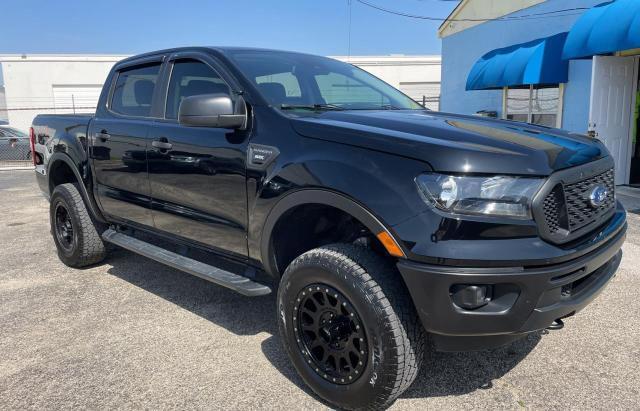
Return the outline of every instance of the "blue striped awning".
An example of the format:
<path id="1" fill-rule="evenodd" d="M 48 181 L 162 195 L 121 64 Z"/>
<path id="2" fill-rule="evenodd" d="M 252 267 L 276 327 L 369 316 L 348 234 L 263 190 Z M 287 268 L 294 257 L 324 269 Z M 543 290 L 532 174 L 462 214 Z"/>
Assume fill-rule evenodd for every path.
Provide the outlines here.
<path id="1" fill-rule="evenodd" d="M 595 55 L 606 54 L 632 49 L 640 48 L 640 0 L 617 0 L 598 5 L 588 10 L 579 18 L 570 31 L 564 47 L 563 58 L 568 59 L 590 57 Z"/>
<path id="2" fill-rule="evenodd" d="M 481 57 L 474 65 L 468 77 L 466 86 L 466 90 L 484 90 L 518 86 L 552 84 L 566 83 L 568 79 L 568 61 L 562 59 L 562 53 L 567 33 L 561 33 L 553 36 L 494 50 Z"/>

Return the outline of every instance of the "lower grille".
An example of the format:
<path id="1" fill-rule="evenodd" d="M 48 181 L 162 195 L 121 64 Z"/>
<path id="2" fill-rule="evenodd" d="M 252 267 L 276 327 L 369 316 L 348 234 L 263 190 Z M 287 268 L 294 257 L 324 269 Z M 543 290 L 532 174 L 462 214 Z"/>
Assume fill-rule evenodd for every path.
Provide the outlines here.
<path id="1" fill-rule="evenodd" d="M 544 199 L 541 205 L 543 211 L 545 231 L 553 238 L 567 237 L 576 232 L 589 229 L 592 224 L 595 229 L 597 224 L 615 207 L 615 180 L 614 169 L 612 168 L 598 174 L 569 183 L 560 182 L 554 186 Z M 597 192 L 601 193 L 601 197 L 593 200 L 590 198 Z"/>

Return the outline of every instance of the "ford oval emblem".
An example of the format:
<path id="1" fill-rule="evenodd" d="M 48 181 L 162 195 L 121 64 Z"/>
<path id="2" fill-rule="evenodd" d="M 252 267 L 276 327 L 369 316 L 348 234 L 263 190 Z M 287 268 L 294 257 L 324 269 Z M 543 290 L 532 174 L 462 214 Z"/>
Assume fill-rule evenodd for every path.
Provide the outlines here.
<path id="1" fill-rule="evenodd" d="M 601 186 L 595 186 L 592 190 L 589 196 L 589 203 L 593 208 L 597 208 L 604 204 L 608 195 L 608 191 L 605 187 Z"/>

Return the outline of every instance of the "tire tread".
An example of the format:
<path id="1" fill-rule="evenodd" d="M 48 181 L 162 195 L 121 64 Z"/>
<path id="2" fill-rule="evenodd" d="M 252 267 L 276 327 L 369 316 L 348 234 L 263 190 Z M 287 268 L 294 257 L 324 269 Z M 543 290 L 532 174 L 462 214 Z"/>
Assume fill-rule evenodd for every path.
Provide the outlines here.
<path id="1" fill-rule="evenodd" d="M 66 265 L 78 268 L 98 263 L 104 259 L 106 254 L 105 246 L 92 218 L 89 213 L 82 197 L 77 187 L 71 183 L 66 183 L 57 186 L 52 195 L 52 199 L 58 195 L 62 196 L 67 204 L 70 208 L 70 212 L 75 215 L 79 224 L 77 228 L 79 236 L 78 243 L 80 248 L 77 254 L 71 258 L 62 258 Z"/>
<path id="2" fill-rule="evenodd" d="M 296 258 L 287 269 L 285 274 L 295 271 L 298 267 L 313 264 L 318 264 L 330 269 L 332 265 L 339 267 L 338 274 L 352 280 L 354 284 L 385 317 L 385 326 L 395 342 L 395 346 L 387 349 L 394 355 L 388 355 L 380 374 L 390 378 L 382 378 L 381 386 L 377 387 L 377 396 L 364 404 L 362 408 L 371 409 L 383 409 L 389 407 L 415 380 L 422 362 L 426 347 L 425 332 L 419 320 L 407 289 L 393 262 L 378 255 L 368 248 L 350 244 L 333 244 L 311 250 Z"/>

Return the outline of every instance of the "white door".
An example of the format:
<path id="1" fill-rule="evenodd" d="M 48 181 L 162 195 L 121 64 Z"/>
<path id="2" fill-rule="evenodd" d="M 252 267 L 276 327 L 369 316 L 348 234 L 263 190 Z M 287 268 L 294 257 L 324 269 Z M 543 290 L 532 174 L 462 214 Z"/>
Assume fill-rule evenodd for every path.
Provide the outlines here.
<path id="1" fill-rule="evenodd" d="M 52 88 L 55 112 L 59 114 L 64 113 L 94 113 L 102 89 L 102 85 L 53 85 Z"/>
<path id="2" fill-rule="evenodd" d="M 636 66 L 634 57 L 595 56 L 593 62 L 590 114 L 590 122 L 589 127 L 611 152 L 616 164 L 616 184 L 628 184 L 629 176 L 632 140 L 630 135 L 632 116 L 632 106 L 635 92 Z"/>

